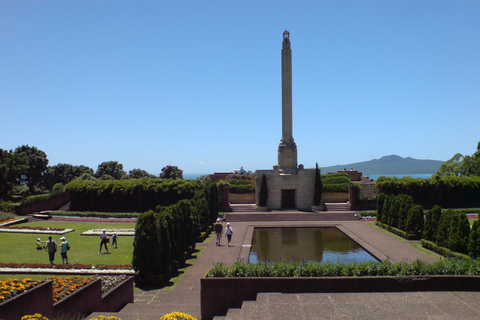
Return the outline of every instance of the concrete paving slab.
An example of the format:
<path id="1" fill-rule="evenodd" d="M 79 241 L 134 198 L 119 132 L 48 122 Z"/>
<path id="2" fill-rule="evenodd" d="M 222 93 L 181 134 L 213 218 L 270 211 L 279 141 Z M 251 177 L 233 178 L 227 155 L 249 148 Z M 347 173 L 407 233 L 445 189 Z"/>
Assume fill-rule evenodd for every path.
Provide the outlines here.
<path id="1" fill-rule="evenodd" d="M 157 320 L 164 314 L 174 311 L 181 311 L 200 319 L 200 280 L 218 261 L 230 265 L 237 261 L 247 262 L 251 241 L 252 228 L 258 226 L 336 226 L 381 260 L 388 259 L 394 262 L 421 260 L 434 263 L 435 258 L 414 248 L 406 241 L 401 241 L 387 233 L 372 227 L 365 222 L 357 221 L 293 221 L 275 222 L 263 221 L 261 222 L 243 222 L 231 223 L 234 231 L 232 242 L 233 247 L 223 246 L 216 246 L 214 240 L 201 244 L 205 249 L 172 290 L 168 291 L 155 290 L 147 291 L 135 291 L 135 303 L 127 306 L 117 313 L 93 313 L 88 319 L 101 315 L 113 315 L 125 320 Z M 453 301 L 466 308 L 439 308 L 445 304 L 446 293 L 428 293 L 428 296 L 411 293 L 346 293 L 310 295 L 304 296 L 305 302 L 299 302 L 302 307 L 295 316 L 301 316 L 305 319 L 380 319 L 448 319 L 456 314 L 461 319 L 480 319 L 480 314 L 475 310 L 480 303 L 480 292 L 460 293 L 448 293 Z M 292 315 L 291 310 L 281 311 L 281 304 L 270 310 L 280 317 Z M 417 309 L 435 313 L 419 315 L 415 313 Z M 257 304 L 256 316 L 263 312 L 258 308 L 263 304 Z M 314 305 L 315 298 L 321 305 L 322 309 Z M 224 237 L 222 243 L 227 244 Z M 318 313 L 318 317 L 310 317 Z M 430 303 L 434 308 L 427 307 Z M 259 294 L 260 303 L 262 298 Z"/>

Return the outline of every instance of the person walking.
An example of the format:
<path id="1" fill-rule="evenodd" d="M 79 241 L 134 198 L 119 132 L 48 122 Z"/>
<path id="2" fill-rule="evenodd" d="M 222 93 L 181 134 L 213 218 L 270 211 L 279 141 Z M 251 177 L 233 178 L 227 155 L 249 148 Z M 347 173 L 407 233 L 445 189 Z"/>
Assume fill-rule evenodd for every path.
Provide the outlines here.
<path id="1" fill-rule="evenodd" d="M 111 248 L 113 248 L 117 249 L 117 245 L 118 237 L 117 232 L 114 232 L 113 236 L 112 237 L 112 241 Z"/>
<path id="2" fill-rule="evenodd" d="M 101 236 L 100 234 L 101 241 L 100 243 L 99 254 L 101 254 L 102 245 L 104 245 L 108 255 L 109 251 L 108 250 L 107 244 L 109 241 L 109 239 L 106 233 L 106 229 L 103 229 L 102 232 Z"/>
<path id="3" fill-rule="evenodd" d="M 49 260 L 52 265 L 54 265 L 55 252 L 57 251 L 57 245 L 55 241 L 55 239 L 54 241 L 50 235 L 48 238 L 49 239 L 46 244 L 45 249 L 47 252 L 49 256 Z"/>
<path id="4" fill-rule="evenodd" d="M 227 237 L 228 241 L 228 247 L 229 247 L 233 246 L 231 244 L 231 239 L 233 234 L 233 230 L 230 225 L 230 223 L 227 223 L 226 226 L 225 233 Z"/>
<path id="5" fill-rule="evenodd" d="M 60 251 L 62 259 L 62 263 L 65 264 L 69 264 L 68 261 L 67 250 L 68 252 L 69 248 L 68 242 L 67 242 L 65 237 L 61 237 L 62 244 L 61 242 L 60 247 Z"/>
<path id="6" fill-rule="evenodd" d="M 220 246 L 221 238 L 223 231 L 223 227 L 219 218 L 217 218 L 216 223 L 214 226 L 214 230 L 216 234 L 216 245 L 219 246 Z"/>

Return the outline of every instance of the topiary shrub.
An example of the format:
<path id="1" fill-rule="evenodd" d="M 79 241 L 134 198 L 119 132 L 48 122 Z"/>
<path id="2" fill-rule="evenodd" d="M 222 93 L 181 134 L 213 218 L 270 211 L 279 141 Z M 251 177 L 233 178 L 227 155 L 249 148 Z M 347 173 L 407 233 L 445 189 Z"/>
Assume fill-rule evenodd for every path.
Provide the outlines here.
<path id="1" fill-rule="evenodd" d="M 259 192 L 259 206 L 266 206 L 268 199 L 268 189 L 266 176 L 263 172 L 262 177 L 262 179 Z"/>

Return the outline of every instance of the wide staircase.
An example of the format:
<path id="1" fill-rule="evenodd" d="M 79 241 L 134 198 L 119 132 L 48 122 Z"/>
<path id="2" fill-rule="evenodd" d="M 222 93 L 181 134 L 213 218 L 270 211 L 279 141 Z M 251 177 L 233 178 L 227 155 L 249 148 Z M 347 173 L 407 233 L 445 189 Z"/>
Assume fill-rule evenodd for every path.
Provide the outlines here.
<path id="1" fill-rule="evenodd" d="M 325 204 L 327 208 L 327 212 L 330 211 L 349 211 L 350 209 L 349 203 L 325 203 Z"/>
<path id="2" fill-rule="evenodd" d="M 258 293 L 256 301 L 243 301 L 241 308 L 233 308 L 229 309 L 226 316 L 215 316 L 212 320 L 233 320 L 256 319 L 276 319 L 280 318 L 285 319 L 289 318 L 294 319 L 301 314 L 311 314 L 312 316 L 316 314 L 317 309 L 322 307 L 322 304 L 312 303 L 312 294 L 295 294 L 273 293 Z M 305 303 L 309 300 L 309 303 Z"/>

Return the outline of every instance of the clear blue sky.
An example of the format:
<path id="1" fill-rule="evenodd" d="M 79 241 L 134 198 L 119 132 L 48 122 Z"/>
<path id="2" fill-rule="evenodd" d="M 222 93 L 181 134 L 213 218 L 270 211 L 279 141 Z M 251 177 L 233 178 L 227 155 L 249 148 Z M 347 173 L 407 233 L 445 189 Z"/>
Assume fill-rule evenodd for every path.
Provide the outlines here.
<path id="1" fill-rule="evenodd" d="M 97 168 L 101 162 L 114 160 L 123 164 L 126 172 L 138 167 L 158 176 L 164 165 L 176 165 L 188 173 L 226 172 L 243 165 L 247 170 L 268 169 L 277 163 L 277 150 L 281 135 L 281 47 L 283 30 L 289 29 L 293 55 L 293 134 L 298 150 L 298 161 L 307 168 L 365 161 L 393 154 L 420 159 L 447 160 L 456 153 L 473 154 L 480 139 L 480 1 L 119 1 L 40 1 L 0 0 L 0 148 L 11 149 L 27 144 L 45 151 L 51 164 L 66 163 Z"/>

